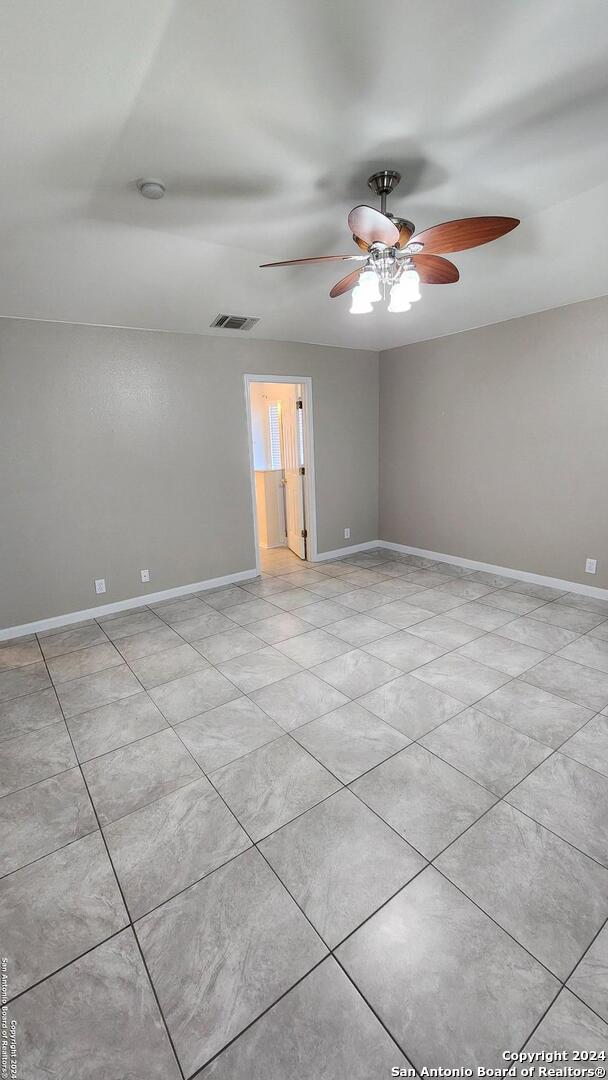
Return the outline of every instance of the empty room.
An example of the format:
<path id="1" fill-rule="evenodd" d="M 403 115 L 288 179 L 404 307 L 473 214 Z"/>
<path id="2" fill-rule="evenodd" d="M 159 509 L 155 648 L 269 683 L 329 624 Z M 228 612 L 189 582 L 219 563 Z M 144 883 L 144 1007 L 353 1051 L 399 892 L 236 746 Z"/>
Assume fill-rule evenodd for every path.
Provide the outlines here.
<path id="1" fill-rule="evenodd" d="M 5 0 L 0 7 L 0 902 L 0 1080 L 344 1080 L 605 1078 L 608 1049 L 608 201 L 608 5 L 602 0 L 403 0 L 385 6 L 351 0 Z"/>

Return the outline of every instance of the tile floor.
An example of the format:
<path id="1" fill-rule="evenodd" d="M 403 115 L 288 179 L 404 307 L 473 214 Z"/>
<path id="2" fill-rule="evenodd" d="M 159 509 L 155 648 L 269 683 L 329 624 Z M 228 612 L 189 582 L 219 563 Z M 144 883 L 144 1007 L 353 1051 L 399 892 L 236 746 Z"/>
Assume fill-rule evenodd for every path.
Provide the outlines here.
<path id="1" fill-rule="evenodd" d="M 608 1049 L 608 603 L 420 558 L 376 551 L 310 567 L 285 551 L 264 553 L 262 578 L 0 645 L 0 819 L 4 841 L 0 858 L 1 951 L 7 962 L 9 1017 L 16 1019 L 20 1079 L 157 1078 L 364 1080 L 389 1076 L 393 1067 L 500 1066 L 504 1049 Z"/>

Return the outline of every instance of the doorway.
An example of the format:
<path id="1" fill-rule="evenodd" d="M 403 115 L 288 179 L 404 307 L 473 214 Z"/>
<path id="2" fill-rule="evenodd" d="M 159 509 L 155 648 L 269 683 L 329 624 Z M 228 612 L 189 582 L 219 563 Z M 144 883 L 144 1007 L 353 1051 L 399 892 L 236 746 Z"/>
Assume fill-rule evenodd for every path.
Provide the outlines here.
<path id="1" fill-rule="evenodd" d="M 314 507 L 314 472 L 312 434 L 312 397 L 310 377 L 246 375 L 245 380 L 257 569 L 280 572 L 316 557 L 316 529 Z"/>

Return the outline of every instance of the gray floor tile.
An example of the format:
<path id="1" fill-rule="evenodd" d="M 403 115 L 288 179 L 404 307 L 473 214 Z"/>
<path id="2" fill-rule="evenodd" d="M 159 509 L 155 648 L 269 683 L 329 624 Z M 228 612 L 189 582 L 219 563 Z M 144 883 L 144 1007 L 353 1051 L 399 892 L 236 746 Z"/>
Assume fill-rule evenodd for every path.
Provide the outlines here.
<path id="1" fill-rule="evenodd" d="M 69 719 L 67 724 L 80 762 L 105 754 L 167 727 L 167 722 L 148 695 L 143 691 L 130 697 L 119 700 Z"/>
<path id="2" fill-rule="evenodd" d="M 189 1076 L 274 1002 L 322 958 L 326 948 L 257 851 L 251 849 L 138 922 L 137 933 L 185 1075 Z"/>
<path id="3" fill-rule="evenodd" d="M 525 1050 L 551 1052 L 557 1047 L 566 1047 L 571 1055 L 574 1050 L 583 1051 L 608 1052 L 608 1026 L 581 1002 L 576 999 L 568 990 L 563 990 L 526 1045 Z"/>
<path id="4" fill-rule="evenodd" d="M 404 599 L 416 592 L 419 592 L 419 587 L 413 584 L 409 583 L 408 579 L 403 577 L 393 577 L 389 578 L 384 578 L 380 583 L 367 587 L 371 590 L 376 592 L 380 596 L 385 598 L 385 602 L 398 599 Z"/>
<path id="5" fill-rule="evenodd" d="M 566 606 L 559 601 L 555 601 L 537 609 L 529 616 L 536 621 L 541 621 L 548 624 L 568 629 L 579 634 L 586 633 L 603 621 L 605 616 Z"/>
<path id="6" fill-rule="evenodd" d="M 479 702 L 477 708 L 498 720 L 549 746 L 556 748 L 591 718 L 593 713 L 581 706 L 520 680 L 513 680 Z"/>
<path id="7" fill-rule="evenodd" d="M 559 654 L 561 657 L 608 674 L 608 641 L 590 636 L 584 636 L 577 639 L 564 647 Z"/>
<path id="8" fill-rule="evenodd" d="M 254 652 L 238 657 L 219 665 L 219 670 L 236 686 L 246 694 L 296 673 L 301 667 L 272 647 L 267 647 Z"/>
<path id="9" fill-rule="evenodd" d="M 518 676 L 528 669 L 546 658 L 547 654 L 539 650 L 495 634 L 487 634 L 459 648 L 457 654 L 485 665 L 485 666 L 512 676 Z"/>
<path id="10" fill-rule="evenodd" d="M 36 636 L 40 643 L 58 635 L 87 627 L 95 629 L 97 625 L 96 621 L 92 619 L 86 619 L 55 626 L 43 631 L 38 631 Z M 74 651 L 74 648 L 71 644 L 67 651 Z"/>
<path id="11" fill-rule="evenodd" d="M 312 672 L 349 697 L 354 698 L 367 693 L 401 674 L 400 670 L 361 650 L 353 650 L 341 656 L 323 663 L 314 668 Z"/>
<path id="12" fill-rule="evenodd" d="M 268 835 L 337 790 L 341 785 L 329 772 L 288 736 L 283 737 L 256 750 L 211 774 L 210 779 L 250 836 L 256 841 Z"/>
<path id="13" fill-rule="evenodd" d="M 408 601 L 413 605 L 418 605 L 427 610 L 436 614 L 441 614 L 449 611 L 458 609 L 468 602 L 462 597 L 454 596 L 435 588 L 412 594 Z"/>
<path id="14" fill-rule="evenodd" d="M 451 617 L 460 622 L 488 632 L 494 631 L 499 627 L 514 620 L 514 613 L 483 604 L 478 601 L 474 601 L 461 606 Z"/>
<path id="15" fill-rule="evenodd" d="M 243 628 L 238 627 L 219 633 L 215 634 L 193 643 L 193 647 L 212 664 L 217 664 L 256 650 L 263 647 L 263 640 Z"/>
<path id="16" fill-rule="evenodd" d="M 423 665 L 440 656 L 446 652 L 446 647 L 419 638 L 404 630 L 392 634 L 379 641 L 375 641 L 363 646 L 365 651 L 392 665 L 403 672 L 408 672 Z"/>
<path id="17" fill-rule="evenodd" d="M 476 571 L 471 574 L 471 580 L 480 582 L 485 585 L 491 586 L 494 590 L 501 588 L 511 587 L 513 584 L 513 578 L 502 575 L 484 571 Z"/>
<path id="18" fill-rule="evenodd" d="M 223 613 L 205 607 L 204 612 L 193 618 L 175 623 L 176 629 L 181 638 L 191 643 L 219 633 L 225 632 L 234 628 L 234 622 Z"/>
<path id="19" fill-rule="evenodd" d="M 520 615 L 524 615 L 542 606 L 545 601 L 534 597 L 529 596 L 509 590 L 503 589 L 487 594 L 477 600 L 480 604 L 494 607 Z"/>
<path id="20" fill-rule="evenodd" d="M 62 715 L 54 688 L 49 688 L 30 695 L 0 703 L 0 741 L 30 731 L 38 730 L 62 719 Z"/>
<path id="21" fill-rule="evenodd" d="M 283 729 L 275 723 L 248 697 L 241 697 L 184 722 L 176 727 L 176 732 L 204 771 L 208 773 L 284 735 Z"/>
<path id="22" fill-rule="evenodd" d="M 595 669 L 586 667 L 558 656 L 551 656 L 523 675 L 525 681 L 595 711 L 603 709 L 608 703 L 608 675 Z"/>
<path id="23" fill-rule="evenodd" d="M 286 731 L 296 728 L 345 704 L 348 698 L 308 671 L 302 671 L 253 692 L 250 696 L 262 709 Z"/>
<path id="24" fill-rule="evenodd" d="M 200 769 L 173 730 L 164 730 L 82 764 L 83 771 L 97 814 L 102 825 L 118 819 L 146 804 L 200 776 Z"/>
<path id="25" fill-rule="evenodd" d="M 62 847 L 97 829 L 97 822 L 79 769 L 75 768 L 56 777 L 51 778 L 0 799 L 0 828 L 3 838 L 3 849 L 0 853 L 0 877 Z"/>
<path id="26" fill-rule="evenodd" d="M 407 600 L 396 600 L 374 608 L 369 611 L 370 616 L 379 621 L 384 622 L 395 629 L 403 629 L 429 619 L 433 613 L 430 609 L 424 608 L 421 604 L 421 594 L 417 593 L 417 604 L 411 603 Z"/>
<path id="27" fill-rule="evenodd" d="M 408 1063 L 333 958 L 328 958 L 222 1053 L 203 1074 L 204 1080 L 281 1080 L 295 1075 L 301 1080 L 331 1080 L 346 1076 L 351 1080 L 368 1080 L 372 1077 L 390 1075 L 391 1068 L 408 1068 Z"/>
<path id="28" fill-rule="evenodd" d="M 67 653 L 47 661 L 50 675 L 55 685 L 67 682 L 111 668 L 119 666 L 125 662 L 114 646 L 109 642 L 80 649 L 71 653 Z"/>
<path id="29" fill-rule="evenodd" d="M 251 597 L 241 604 L 235 605 L 226 610 L 229 618 L 240 625 L 246 625 L 266 619 L 278 614 L 279 608 L 283 609 L 284 605 L 274 606 L 278 598 L 273 595 L 273 602 L 271 603 L 263 599 L 256 599 Z M 310 594 L 304 594 L 310 602 L 311 598 Z M 285 596 L 290 595 L 286 592 L 278 595 Z M 303 592 L 303 590 L 293 590 L 299 592 Z"/>
<path id="30" fill-rule="evenodd" d="M 604 641 L 608 641 L 608 619 L 589 631 L 589 636 L 598 638 Z"/>
<path id="31" fill-rule="evenodd" d="M 603 599 L 576 593 L 566 593 L 559 599 L 559 603 L 565 606 L 571 607 L 586 611 L 603 615 L 604 618 L 608 618 L 608 601 Z"/>
<path id="32" fill-rule="evenodd" d="M 554 754 L 543 763 L 507 796 L 508 802 L 603 864 L 608 864 L 608 779 L 558 752 Z"/>
<path id="33" fill-rule="evenodd" d="M 276 645 L 276 649 L 302 667 L 310 667 L 348 652 L 350 647 L 345 641 L 322 629 L 317 628 L 291 638 Z"/>
<path id="34" fill-rule="evenodd" d="M 199 596 L 206 604 L 217 610 L 222 610 L 240 603 L 246 602 L 249 593 L 256 595 L 265 595 L 257 590 L 265 588 L 269 591 L 273 591 L 271 582 L 251 581 L 243 582 L 242 586 L 229 585 L 218 589 L 202 591 Z"/>
<path id="35" fill-rule="evenodd" d="M 349 791 L 343 789 L 272 835 L 260 845 L 262 852 L 329 947 L 333 948 L 422 868 L 426 861 Z"/>
<path id="36" fill-rule="evenodd" d="M 178 646 L 183 643 L 179 635 L 168 626 L 162 624 L 159 628 L 145 631 L 117 641 L 116 647 L 128 663 Z"/>
<path id="37" fill-rule="evenodd" d="M 104 827 L 104 831 L 112 859 L 132 917 L 138 918 L 228 861 L 251 845 L 250 840 L 206 778 L 202 777 Z"/>
<path id="38" fill-rule="evenodd" d="M 286 589 L 294 587 L 306 587 L 318 584 L 325 580 L 323 576 L 314 570 L 308 569 L 302 569 L 289 574 L 283 579 Z"/>
<path id="39" fill-rule="evenodd" d="M 26 666 L 0 671 L 0 702 L 26 696 L 42 690 L 51 685 L 46 666 L 43 662 L 37 662 Z"/>
<path id="40" fill-rule="evenodd" d="M 568 981 L 568 985 L 574 993 L 608 1023 L 608 926 L 604 926 Z"/>
<path id="41" fill-rule="evenodd" d="M 244 582 L 240 588 L 240 598 L 234 598 L 229 604 L 223 603 L 222 608 L 228 607 L 245 601 L 247 596 L 261 598 L 266 598 L 280 592 L 286 591 L 286 587 L 282 578 L 278 577 L 273 579 L 252 580 L 251 582 Z"/>
<path id="42" fill-rule="evenodd" d="M 312 594 L 314 599 L 321 597 L 326 598 L 338 598 L 352 591 L 354 587 L 352 581 L 348 581 L 344 578 L 326 578 L 324 575 L 324 580 L 321 582 L 308 587 L 309 595 Z M 298 599 L 298 606 L 305 604 L 303 599 Z"/>
<path id="43" fill-rule="evenodd" d="M 190 645 L 182 642 L 175 648 L 160 652 L 132 661 L 130 665 L 134 673 L 144 687 L 148 689 L 209 667 L 208 661 L 200 653 Z"/>
<path id="44" fill-rule="evenodd" d="M 476 581 L 471 580 L 468 577 L 463 579 L 455 580 L 445 584 L 439 583 L 439 591 L 445 594 L 471 601 L 476 600 L 485 595 L 493 591 L 492 586 Z"/>
<path id="45" fill-rule="evenodd" d="M 412 739 L 417 739 L 465 708 L 464 703 L 408 675 L 403 676 L 383 685 L 360 699 L 360 704 Z"/>
<path id="46" fill-rule="evenodd" d="M 0 919 L 3 929 L 3 954 L 8 958 L 9 998 L 19 994 L 127 925 L 128 918 L 101 835 L 97 831 L 7 876 L 0 881 Z"/>
<path id="47" fill-rule="evenodd" d="M 327 629 L 331 634 L 335 635 L 350 646 L 358 647 L 382 638 L 393 633 L 393 628 L 385 623 L 374 618 L 367 614 L 352 612 L 345 618 L 329 624 Z"/>
<path id="48" fill-rule="evenodd" d="M 349 607 L 330 599 L 325 600 L 319 600 L 312 604 L 306 605 L 299 609 L 299 618 L 310 625 L 322 628 L 333 622 L 346 618 L 352 615 L 352 611 Z"/>
<path id="49" fill-rule="evenodd" d="M 468 705 L 472 705 L 508 681 L 508 675 L 491 669 L 463 656 L 452 653 L 441 657 L 418 669 L 413 673 L 415 677 L 461 701 Z"/>
<path id="50" fill-rule="evenodd" d="M 374 570 L 366 569 L 357 569 L 345 576 L 342 580 L 351 586 L 362 587 L 367 587 L 383 582 L 383 575 Z"/>
<path id="51" fill-rule="evenodd" d="M 382 594 L 378 593 L 376 589 L 368 588 L 364 588 L 340 595 L 337 601 L 341 607 L 345 607 L 353 611 L 368 612 L 385 605 L 387 606 L 395 601 Z"/>
<path id="52" fill-rule="evenodd" d="M 554 600 L 565 594 L 565 590 L 525 581 L 518 580 L 511 583 L 509 587 L 511 591 L 548 601 Z"/>
<path id="53" fill-rule="evenodd" d="M 149 630 L 162 627 L 163 623 L 155 613 L 148 609 L 144 609 L 121 615 L 119 614 L 99 620 L 101 627 L 109 638 L 113 641 Z"/>
<path id="54" fill-rule="evenodd" d="M 506 638 L 548 653 L 557 651 L 576 639 L 576 632 L 554 625 L 542 622 L 529 616 L 524 616 L 499 628 L 497 633 Z"/>
<path id="55" fill-rule="evenodd" d="M 561 747 L 561 752 L 566 755 L 608 777 L 608 715 L 598 715 L 582 728 Z"/>
<path id="56" fill-rule="evenodd" d="M 495 802 L 494 796 L 419 745 L 413 744 L 352 784 L 352 790 L 373 810 L 428 859 L 432 859 L 468 827 Z"/>
<path id="57" fill-rule="evenodd" d="M 123 665 L 95 673 L 58 686 L 57 692 L 64 715 L 68 718 L 120 699 L 128 697 L 141 691 L 141 685 L 127 666 Z"/>
<path id="58" fill-rule="evenodd" d="M 443 647 L 447 650 L 455 649 L 481 636 L 483 631 L 479 629 L 458 621 L 455 617 L 447 615 L 437 615 L 423 622 L 415 624 L 409 628 L 409 633 L 422 639 Z"/>
<path id="59" fill-rule="evenodd" d="M 294 730 L 292 736 L 341 781 L 346 784 L 406 746 L 410 740 L 394 728 L 388 725 L 356 702 L 349 702 L 338 709 Z"/>
<path id="60" fill-rule="evenodd" d="M 508 791 L 552 752 L 549 747 L 527 736 L 473 708 L 469 708 L 425 736 L 421 741 L 430 751 L 500 797 Z"/>
<path id="61" fill-rule="evenodd" d="M 152 610 L 166 623 L 171 626 L 176 626 L 181 622 L 188 621 L 209 612 L 207 604 L 197 596 L 188 596 L 168 601 L 152 606 Z"/>
<path id="62" fill-rule="evenodd" d="M 78 764 L 65 723 L 61 721 L 40 730 L 17 736 L 4 742 L 0 759 L 0 796 L 19 790 L 44 779 L 72 768 Z"/>
<path id="63" fill-rule="evenodd" d="M 504 803 L 499 803 L 439 857 L 436 866 L 497 922 L 560 979 L 566 979 L 608 916 L 608 871 L 538 824 Z"/>
<path id="64" fill-rule="evenodd" d="M 207 668 L 151 689 L 149 694 L 169 723 L 175 724 L 240 696 L 240 692 L 231 681 L 215 669 Z"/>
<path id="65" fill-rule="evenodd" d="M 25 666 L 33 663 L 42 661 L 42 655 L 38 643 L 35 640 L 31 641 L 18 641 L 13 644 L 4 644 L 0 643 L 0 671 L 3 671 Z"/>
<path id="66" fill-rule="evenodd" d="M 105 1080 L 118 1075 L 134 1080 L 180 1080 L 180 1073 L 132 932 L 128 928 L 27 993 L 10 1007 L 18 1026 L 20 1075 L 25 1079 L 44 1077 L 50 1080 L 82 1080 L 86 1070 L 86 1080 Z"/>
<path id="67" fill-rule="evenodd" d="M 310 624 L 290 612 L 281 612 L 268 618 L 248 624 L 251 634 L 256 636 L 258 643 L 255 648 L 261 647 L 260 639 L 267 644 L 273 645 L 293 637 L 310 631 Z M 249 653 L 255 649 L 248 649 Z"/>
<path id="68" fill-rule="evenodd" d="M 338 949 L 338 959 L 401 1046 L 406 1047 L 413 1061 L 429 1067 L 454 1067 L 454 1062 L 467 1062 L 468 1066 L 504 1067 L 502 1056 L 505 1047 L 520 1047 L 559 989 L 558 981 L 434 869 L 428 867 Z"/>

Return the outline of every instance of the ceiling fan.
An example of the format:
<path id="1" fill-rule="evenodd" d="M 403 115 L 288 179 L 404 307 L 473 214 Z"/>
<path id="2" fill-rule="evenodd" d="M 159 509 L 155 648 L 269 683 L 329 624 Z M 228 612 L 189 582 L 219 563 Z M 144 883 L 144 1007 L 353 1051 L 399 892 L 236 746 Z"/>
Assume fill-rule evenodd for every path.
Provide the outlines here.
<path id="1" fill-rule="evenodd" d="M 389 312 L 409 311 L 411 304 L 421 298 L 419 284 L 446 284 L 458 281 L 459 272 L 456 266 L 440 255 L 482 245 L 510 232 L 520 223 L 517 218 L 493 216 L 467 218 L 446 222 L 416 233 L 411 222 L 388 213 L 386 209 L 387 197 L 401 180 L 400 174 L 393 170 L 382 170 L 369 177 L 368 185 L 381 199 L 380 211 L 364 204 L 356 207 L 348 215 L 348 224 L 356 244 L 364 254 L 323 256 L 262 264 L 262 268 L 276 266 L 289 266 L 336 261 L 358 261 L 362 264 L 335 284 L 329 294 L 333 298 L 353 290 L 350 312 L 356 314 L 371 312 L 373 304 L 385 298 L 386 290 L 390 287 Z"/>

